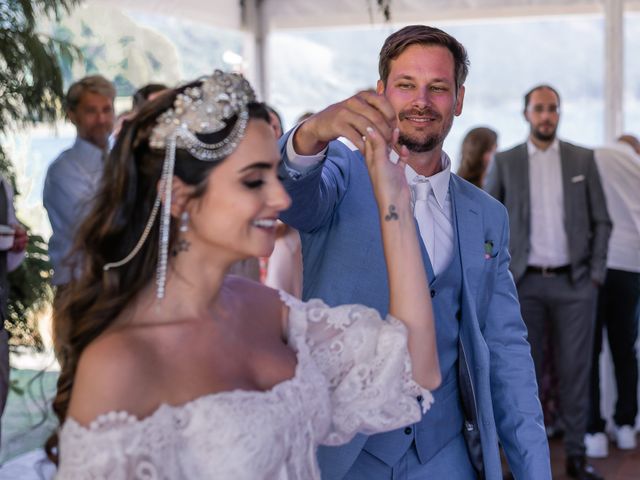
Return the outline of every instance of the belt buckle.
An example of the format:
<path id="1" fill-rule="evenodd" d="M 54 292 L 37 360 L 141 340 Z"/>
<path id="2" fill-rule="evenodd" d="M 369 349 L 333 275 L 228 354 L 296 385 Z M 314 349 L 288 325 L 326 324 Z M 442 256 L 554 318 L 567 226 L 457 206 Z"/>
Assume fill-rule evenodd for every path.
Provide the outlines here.
<path id="1" fill-rule="evenodd" d="M 552 271 L 554 269 L 547 267 L 543 266 L 542 268 L 541 266 L 541 271 L 542 277 L 547 278 L 555 277 L 556 275 L 556 273 Z"/>

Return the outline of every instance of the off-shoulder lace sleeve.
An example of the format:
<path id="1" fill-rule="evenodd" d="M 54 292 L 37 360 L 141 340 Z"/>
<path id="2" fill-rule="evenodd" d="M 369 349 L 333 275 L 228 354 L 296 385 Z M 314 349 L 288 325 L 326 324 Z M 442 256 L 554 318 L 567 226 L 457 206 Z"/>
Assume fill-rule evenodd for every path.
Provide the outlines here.
<path id="1" fill-rule="evenodd" d="M 282 291 L 281 297 L 289 307 L 289 329 L 290 341 L 297 349 L 308 348 L 311 356 L 328 381 L 330 388 L 332 415 L 331 426 L 327 435 L 320 443 L 327 445 L 339 445 L 347 442 L 358 433 L 372 434 L 395 429 L 418 421 L 434 400 L 431 393 L 415 383 L 412 378 L 411 364 L 407 344 L 407 330 L 403 323 L 389 315 L 385 322 L 376 310 L 360 305 L 347 305 L 331 308 L 318 299 L 303 303 Z"/>
<path id="2" fill-rule="evenodd" d="M 123 412 L 113 412 L 100 417 L 87 428 L 81 426 L 72 419 L 67 419 L 60 435 L 60 460 L 56 480 L 85 480 L 90 479 L 113 480 L 124 480 L 132 478 L 166 479 L 179 478 L 178 472 L 173 470 L 177 464 L 171 438 L 167 432 L 175 432 L 175 426 L 169 429 L 168 417 L 160 418 L 161 422 L 137 422 L 135 418 Z"/>

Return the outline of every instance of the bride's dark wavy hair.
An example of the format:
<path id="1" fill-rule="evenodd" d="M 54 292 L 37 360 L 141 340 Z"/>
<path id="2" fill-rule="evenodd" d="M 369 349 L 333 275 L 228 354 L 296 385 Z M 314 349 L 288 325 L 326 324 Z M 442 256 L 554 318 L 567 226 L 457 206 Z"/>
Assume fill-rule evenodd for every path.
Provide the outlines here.
<path id="1" fill-rule="evenodd" d="M 123 126 L 113 149 L 105 162 L 103 176 L 91 210 L 80 226 L 75 237 L 73 251 L 69 258 L 81 258 L 79 276 L 59 291 L 54 302 L 53 315 L 54 347 L 61 369 L 52 406 L 61 426 L 65 421 L 73 387 L 78 360 L 84 349 L 111 325 L 127 305 L 154 278 L 158 257 L 159 219 L 156 220 L 144 245 L 135 257 L 123 266 L 104 271 L 103 265 L 122 259 L 131 252 L 141 236 L 150 215 L 157 193 L 165 152 L 149 147 L 149 138 L 159 115 L 171 108 L 177 95 L 187 88 L 201 85 L 200 80 L 164 93 L 144 106 L 141 111 Z M 193 198 L 201 197 L 205 192 L 209 173 L 220 161 L 200 161 L 183 150 L 177 149 L 174 174 L 187 184 L 195 186 Z M 237 116 L 226 121 L 226 126 L 221 132 L 197 137 L 208 143 L 218 142 L 227 136 L 237 121 Z M 268 112 L 262 103 L 249 103 L 249 118 L 270 121 Z M 57 465 L 58 459 L 58 435 L 55 431 L 47 441 L 45 447 L 48 457 Z M 169 252 L 177 234 L 177 221 L 172 217 Z"/>

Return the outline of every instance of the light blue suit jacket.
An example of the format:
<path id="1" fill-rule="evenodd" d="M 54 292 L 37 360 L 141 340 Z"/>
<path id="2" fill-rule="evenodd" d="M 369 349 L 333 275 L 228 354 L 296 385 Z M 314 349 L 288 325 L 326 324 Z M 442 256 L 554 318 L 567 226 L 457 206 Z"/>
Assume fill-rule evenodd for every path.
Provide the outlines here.
<path id="1" fill-rule="evenodd" d="M 457 221 L 460 257 L 462 265 L 462 290 L 460 336 L 468 359 L 475 395 L 487 480 L 502 480 L 498 443 L 499 438 L 516 479 L 551 479 L 548 445 L 538 396 L 533 364 L 512 276 L 509 270 L 509 226 L 505 208 L 489 195 L 453 174 L 449 185 L 455 217 Z M 281 139 L 284 183 L 293 200 L 292 207 L 281 215 L 285 222 L 300 230 L 303 248 L 304 278 L 303 295 L 305 299 L 319 297 L 331 305 L 361 303 L 377 309 L 384 317 L 388 308 L 388 287 L 384 257 L 371 253 L 380 251 L 381 238 L 377 207 L 364 160 L 360 154 L 338 141 L 331 142 L 325 162 L 300 175 L 287 167 L 286 144 L 290 132 Z M 367 438 L 360 434 L 349 444 L 319 457 L 324 479 L 341 479 L 360 452 Z M 426 269 L 429 261 L 420 239 Z"/>

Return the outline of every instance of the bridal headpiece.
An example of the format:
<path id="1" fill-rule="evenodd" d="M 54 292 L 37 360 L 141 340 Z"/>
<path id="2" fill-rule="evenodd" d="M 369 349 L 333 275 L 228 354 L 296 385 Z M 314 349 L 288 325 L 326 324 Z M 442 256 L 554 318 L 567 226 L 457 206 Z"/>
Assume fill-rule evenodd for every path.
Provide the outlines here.
<path id="1" fill-rule="evenodd" d="M 160 227 L 158 261 L 156 274 L 157 298 L 163 298 L 165 292 L 168 254 L 172 184 L 176 149 L 182 149 L 198 160 L 214 162 L 224 158 L 232 153 L 243 138 L 249 118 L 248 103 L 255 101 L 255 94 L 248 81 L 242 75 L 215 70 L 212 75 L 204 78 L 199 86 L 187 88 L 176 97 L 172 107 L 159 116 L 150 136 L 149 143 L 150 147 L 156 149 L 164 149 L 165 153 L 158 193 L 148 221 L 139 240 L 133 250 L 121 261 L 105 264 L 104 271 L 127 264 L 138 253 L 149 234 L 162 204 Z M 213 143 L 207 143 L 204 139 L 205 135 L 217 133 L 227 127 L 227 121 L 235 117 L 236 119 L 232 129 L 223 139 Z"/>
<path id="2" fill-rule="evenodd" d="M 171 140 L 175 139 L 175 148 L 184 149 L 197 159 L 204 161 L 214 161 L 228 156 L 237 146 L 244 133 L 249 118 L 247 104 L 255 100 L 255 93 L 245 78 L 238 74 L 216 70 L 211 76 L 205 77 L 201 85 L 197 87 L 192 87 L 177 95 L 172 108 L 160 115 L 150 137 L 150 147 L 159 149 L 169 147 Z M 225 121 L 235 116 L 238 118 L 231 132 L 221 141 L 210 144 L 199 140 L 198 135 L 215 133 L 226 127 Z"/>

